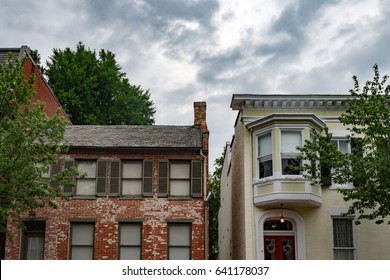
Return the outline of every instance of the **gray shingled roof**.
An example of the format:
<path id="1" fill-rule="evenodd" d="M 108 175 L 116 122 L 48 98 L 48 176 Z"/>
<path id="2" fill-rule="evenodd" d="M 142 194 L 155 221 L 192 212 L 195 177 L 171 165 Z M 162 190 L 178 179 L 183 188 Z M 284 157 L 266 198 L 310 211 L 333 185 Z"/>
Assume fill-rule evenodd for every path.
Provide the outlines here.
<path id="1" fill-rule="evenodd" d="M 21 50 L 23 47 L 21 48 L 0 48 L 0 63 L 1 65 L 5 65 L 8 60 L 8 57 L 9 53 L 12 53 L 13 56 L 19 59 L 20 59 L 19 55 L 21 54 Z"/>
<path id="2" fill-rule="evenodd" d="M 192 126 L 171 126 L 155 125 L 151 126 L 137 125 L 68 125 L 66 131 L 64 139 L 70 141 L 72 147 L 96 147 L 119 148 L 129 147 L 134 148 L 202 148 L 201 133 L 199 128 Z"/>

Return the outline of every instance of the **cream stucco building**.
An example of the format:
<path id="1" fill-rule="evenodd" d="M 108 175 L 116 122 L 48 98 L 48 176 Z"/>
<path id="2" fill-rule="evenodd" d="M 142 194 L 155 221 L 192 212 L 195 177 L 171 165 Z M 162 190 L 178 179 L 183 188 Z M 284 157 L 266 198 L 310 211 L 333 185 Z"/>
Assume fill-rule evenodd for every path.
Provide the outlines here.
<path id="1" fill-rule="evenodd" d="M 326 125 L 333 135 L 333 142 L 342 152 L 351 152 L 351 145 L 347 138 L 349 131 L 338 121 L 338 117 L 346 110 L 346 101 L 349 95 L 292 95 L 270 94 L 257 95 L 237 94 L 232 97 L 231 108 L 238 111 L 233 139 L 226 147 L 221 186 L 220 237 L 220 259 L 298 259 L 302 260 L 359 259 L 390 259 L 390 225 L 377 225 L 371 221 L 364 221 L 359 225 L 355 225 L 354 218 L 341 215 L 349 208 L 336 188 L 351 188 L 351 185 L 324 187 L 313 185 L 290 167 L 303 164 L 295 159 L 298 154 L 296 147 L 311 139 L 312 128 L 321 131 Z M 282 215 L 285 222 L 279 221 Z"/>

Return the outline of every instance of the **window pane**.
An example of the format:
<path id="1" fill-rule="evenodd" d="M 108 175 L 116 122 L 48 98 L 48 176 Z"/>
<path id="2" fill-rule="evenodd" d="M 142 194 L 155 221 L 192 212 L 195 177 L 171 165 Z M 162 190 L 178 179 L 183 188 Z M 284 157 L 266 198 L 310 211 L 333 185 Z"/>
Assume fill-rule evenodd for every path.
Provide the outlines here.
<path id="1" fill-rule="evenodd" d="M 73 224 L 72 227 L 72 245 L 93 245 L 94 224 Z"/>
<path id="2" fill-rule="evenodd" d="M 27 259 L 30 260 L 43 260 L 44 242 L 44 237 L 36 236 L 34 237 L 28 237 L 27 240 Z"/>
<path id="3" fill-rule="evenodd" d="M 93 248 L 91 247 L 74 247 L 72 248 L 72 252 L 71 259 L 74 260 L 92 260 L 93 258 Z"/>
<path id="4" fill-rule="evenodd" d="M 344 153 L 348 153 L 349 151 L 349 142 L 348 144 L 347 140 L 339 140 L 339 151 L 340 151 Z"/>
<path id="5" fill-rule="evenodd" d="M 119 258 L 122 260 L 140 260 L 141 258 L 141 251 L 140 247 L 121 247 L 120 249 Z"/>
<path id="6" fill-rule="evenodd" d="M 258 156 L 260 157 L 266 155 L 272 154 L 272 142 L 271 135 L 269 132 L 268 134 L 261 136 L 258 139 Z"/>
<path id="7" fill-rule="evenodd" d="M 297 170 L 295 170 L 291 167 L 299 167 L 300 165 L 300 160 L 298 160 L 294 158 L 283 158 L 282 161 L 282 174 L 285 175 L 297 175 L 301 173 Z"/>
<path id="8" fill-rule="evenodd" d="M 177 248 L 178 247 L 172 247 L 174 248 L 169 248 L 169 259 L 172 260 L 189 260 L 190 258 L 190 248 L 186 247 L 182 248 L 181 247 Z"/>
<path id="9" fill-rule="evenodd" d="M 140 180 L 123 180 L 122 183 L 122 194 L 125 195 L 141 195 L 142 181 Z"/>
<path id="10" fill-rule="evenodd" d="M 190 163 L 186 163 L 188 162 L 184 163 L 171 163 L 170 168 L 170 172 L 171 178 L 184 179 L 190 178 Z"/>
<path id="11" fill-rule="evenodd" d="M 120 227 L 120 245 L 141 245 L 141 225 L 137 224 L 121 224 Z"/>
<path id="12" fill-rule="evenodd" d="M 262 178 L 266 177 L 271 176 L 273 175 L 272 162 L 272 160 L 263 161 L 262 158 L 259 162 L 259 177 Z"/>
<path id="13" fill-rule="evenodd" d="M 172 225 L 173 224 L 169 225 L 169 245 L 182 246 L 190 246 L 191 242 L 191 232 L 192 228 L 190 224 L 182 224 Z"/>
<path id="14" fill-rule="evenodd" d="M 79 179 L 77 180 L 76 195 L 95 195 L 96 193 L 96 179 Z"/>
<path id="15" fill-rule="evenodd" d="M 171 180 L 170 183 L 170 195 L 175 196 L 190 196 L 190 181 L 188 180 Z"/>
<path id="16" fill-rule="evenodd" d="M 300 131 L 282 131 L 281 134 L 282 140 L 281 138 L 281 143 L 282 147 L 281 148 L 282 153 L 297 153 L 296 147 L 302 145 L 302 135 Z"/>
<path id="17" fill-rule="evenodd" d="M 335 249 L 334 252 L 334 259 L 337 260 L 353 260 L 354 258 L 354 250 L 348 249 Z"/>
<path id="18" fill-rule="evenodd" d="M 333 227 L 334 243 L 334 247 L 353 247 L 353 239 L 352 224 L 352 220 L 348 219 L 333 219 Z"/>
<path id="19" fill-rule="evenodd" d="M 122 177 L 125 178 L 142 178 L 142 162 L 139 162 L 135 161 L 133 162 L 127 162 L 123 163 L 123 170 Z"/>
<path id="20" fill-rule="evenodd" d="M 96 162 L 94 161 L 86 161 L 84 162 L 78 162 L 77 164 L 78 168 L 78 172 L 79 170 L 81 174 L 86 173 L 85 179 L 86 178 L 96 178 Z"/>

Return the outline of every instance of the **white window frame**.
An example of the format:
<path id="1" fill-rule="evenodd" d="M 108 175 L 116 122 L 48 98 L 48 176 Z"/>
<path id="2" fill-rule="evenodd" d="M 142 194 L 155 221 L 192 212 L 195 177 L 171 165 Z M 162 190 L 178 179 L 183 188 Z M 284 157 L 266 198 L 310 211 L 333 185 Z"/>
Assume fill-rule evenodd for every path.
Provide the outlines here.
<path id="1" fill-rule="evenodd" d="M 336 143 L 337 150 L 342 152 L 344 152 L 340 150 L 340 143 L 341 141 L 346 142 L 347 146 L 347 150 L 346 153 L 351 153 L 352 150 L 351 145 L 350 138 L 349 140 L 347 135 L 345 136 L 332 137 L 331 142 L 332 144 Z M 331 186 L 328 188 L 333 189 L 348 189 L 353 188 L 353 183 L 341 184 L 337 184 L 332 182 Z M 331 173 L 333 173 L 333 170 L 330 170 Z"/>
<path id="2" fill-rule="evenodd" d="M 273 135 L 272 130 L 268 130 L 260 134 L 256 135 L 256 158 L 257 166 L 256 171 L 258 180 L 259 179 L 263 179 L 268 177 L 272 177 L 274 174 L 273 165 L 274 161 L 273 156 L 273 143 L 272 139 Z M 271 146 L 271 153 L 263 154 L 265 155 L 260 155 L 260 147 L 259 143 L 261 137 L 267 136 L 268 135 L 269 135 L 271 140 L 270 142 Z M 261 177 L 261 171 L 260 173 L 261 163 L 264 162 L 268 162 L 271 161 L 271 173 L 270 175 Z"/>
<path id="3" fill-rule="evenodd" d="M 280 166 L 281 174 L 284 176 L 294 176 L 301 175 L 301 173 L 297 174 L 284 174 L 283 171 L 283 160 L 286 159 L 294 159 L 302 153 L 297 150 L 284 152 L 282 143 L 283 141 L 283 133 L 286 132 L 296 132 L 300 134 L 300 146 L 303 146 L 304 140 L 304 128 L 280 128 L 280 137 L 279 141 L 280 145 Z M 302 166 L 302 159 L 298 165 Z"/>

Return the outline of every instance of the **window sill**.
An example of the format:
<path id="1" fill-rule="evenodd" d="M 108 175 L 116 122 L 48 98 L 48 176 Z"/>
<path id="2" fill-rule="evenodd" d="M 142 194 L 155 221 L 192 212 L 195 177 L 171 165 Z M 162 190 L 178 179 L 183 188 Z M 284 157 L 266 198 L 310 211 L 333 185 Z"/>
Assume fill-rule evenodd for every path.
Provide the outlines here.
<path id="1" fill-rule="evenodd" d="M 122 200 L 143 200 L 144 197 L 140 196 L 119 196 L 119 199 Z"/>
<path id="2" fill-rule="evenodd" d="M 187 201 L 192 200 L 192 197 L 184 196 L 183 197 L 177 196 L 170 196 L 169 195 L 168 200 L 174 200 L 183 201 Z"/>
<path id="3" fill-rule="evenodd" d="M 90 195 L 86 196 L 82 196 L 78 195 L 79 196 L 73 196 L 72 198 L 76 200 L 96 200 L 97 198 L 97 196 L 88 196 Z"/>

